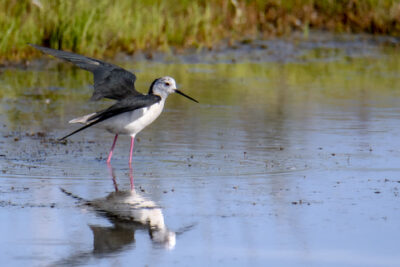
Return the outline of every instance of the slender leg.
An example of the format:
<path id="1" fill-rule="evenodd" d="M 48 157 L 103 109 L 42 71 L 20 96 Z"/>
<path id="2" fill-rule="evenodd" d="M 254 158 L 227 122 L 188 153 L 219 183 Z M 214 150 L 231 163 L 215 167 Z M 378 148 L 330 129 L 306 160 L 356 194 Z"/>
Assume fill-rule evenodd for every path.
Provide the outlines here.
<path id="1" fill-rule="evenodd" d="M 129 171 L 130 181 L 131 191 L 134 191 L 134 184 L 133 173 L 133 169 L 131 164 L 129 164 Z"/>
<path id="2" fill-rule="evenodd" d="M 114 140 L 110 151 L 108 156 L 107 163 L 110 163 L 112 155 L 113 155 L 113 151 L 118 137 L 118 134 L 116 134 Z"/>
<path id="3" fill-rule="evenodd" d="M 130 152 L 130 156 L 129 163 L 131 166 L 133 153 L 134 143 L 134 137 L 131 137 L 131 141 Z"/>

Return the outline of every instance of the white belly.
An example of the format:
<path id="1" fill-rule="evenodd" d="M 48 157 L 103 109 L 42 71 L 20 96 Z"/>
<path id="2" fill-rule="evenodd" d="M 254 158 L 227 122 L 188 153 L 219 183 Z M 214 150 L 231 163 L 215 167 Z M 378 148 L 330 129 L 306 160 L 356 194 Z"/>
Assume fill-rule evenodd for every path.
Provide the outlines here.
<path id="1" fill-rule="evenodd" d="M 164 105 L 164 100 L 159 102 L 149 107 L 143 108 L 129 112 L 126 112 L 108 119 L 103 122 L 99 123 L 99 125 L 107 130 L 112 133 L 117 134 L 125 134 L 129 135 L 133 137 L 142 130 L 154 121 L 161 113 Z"/>

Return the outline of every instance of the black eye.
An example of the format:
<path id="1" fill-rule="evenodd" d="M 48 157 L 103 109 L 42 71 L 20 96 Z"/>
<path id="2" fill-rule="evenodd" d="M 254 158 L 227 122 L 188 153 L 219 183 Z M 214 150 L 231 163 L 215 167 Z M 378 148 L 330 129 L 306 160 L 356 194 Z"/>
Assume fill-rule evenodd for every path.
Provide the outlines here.
<path id="1" fill-rule="evenodd" d="M 170 83 L 169 82 L 165 82 L 165 86 L 170 86 Z"/>

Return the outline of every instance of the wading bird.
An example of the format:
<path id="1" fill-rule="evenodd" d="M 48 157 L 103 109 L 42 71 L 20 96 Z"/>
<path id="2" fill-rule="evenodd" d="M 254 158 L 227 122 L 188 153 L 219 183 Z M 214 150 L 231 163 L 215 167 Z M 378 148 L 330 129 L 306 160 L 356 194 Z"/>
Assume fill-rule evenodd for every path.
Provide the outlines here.
<path id="1" fill-rule="evenodd" d="M 134 74 L 122 68 L 112 64 L 77 54 L 48 48 L 30 44 L 30 45 L 44 53 L 57 57 L 70 62 L 85 70 L 92 72 L 94 76 L 94 91 L 91 100 L 96 101 L 105 98 L 116 100 L 116 103 L 104 110 L 73 119 L 68 122 L 85 124 L 84 126 L 61 138 L 63 140 L 74 134 L 94 125 L 100 126 L 115 135 L 114 140 L 107 159 L 107 163 L 110 163 L 114 148 L 119 134 L 131 135 L 130 155 L 129 162 L 131 165 L 134 143 L 134 139 L 137 134 L 156 119 L 161 113 L 168 95 L 172 93 L 177 93 L 193 101 L 198 103 L 198 101 L 188 96 L 177 89 L 175 80 L 168 76 L 156 79 L 152 83 L 147 95 L 142 94 L 135 90 L 134 84 L 136 79 Z"/>

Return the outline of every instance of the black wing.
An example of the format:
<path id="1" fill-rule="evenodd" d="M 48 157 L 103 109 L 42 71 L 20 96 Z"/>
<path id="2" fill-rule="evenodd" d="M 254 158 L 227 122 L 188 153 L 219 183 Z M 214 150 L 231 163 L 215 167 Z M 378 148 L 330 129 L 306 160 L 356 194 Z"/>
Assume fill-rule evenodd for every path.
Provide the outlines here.
<path id="1" fill-rule="evenodd" d="M 81 68 L 92 72 L 94 76 L 94 92 L 90 100 L 99 100 L 102 98 L 106 98 L 118 100 L 131 96 L 142 95 L 135 90 L 134 84 L 136 77 L 134 74 L 122 68 L 112 64 L 95 59 L 87 57 L 74 53 L 57 50 L 36 45 L 30 43 L 30 45 L 44 53 L 63 59 L 72 63 Z"/>
<path id="2" fill-rule="evenodd" d="M 79 132 L 100 122 L 122 113 L 150 106 L 160 101 L 161 97 L 154 95 L 138 95 L 136 96 L 128 97 L 116 103 L 107 109 L 103 111 L 97 113 L 88 119 L 89 122 L 90 123 L 76 130 L 60 139 L 59 140 L 61 141 L 74 134 Z"/>

